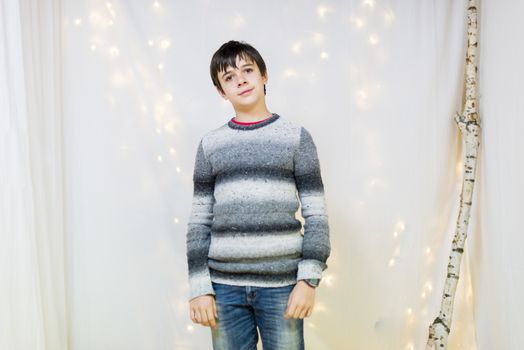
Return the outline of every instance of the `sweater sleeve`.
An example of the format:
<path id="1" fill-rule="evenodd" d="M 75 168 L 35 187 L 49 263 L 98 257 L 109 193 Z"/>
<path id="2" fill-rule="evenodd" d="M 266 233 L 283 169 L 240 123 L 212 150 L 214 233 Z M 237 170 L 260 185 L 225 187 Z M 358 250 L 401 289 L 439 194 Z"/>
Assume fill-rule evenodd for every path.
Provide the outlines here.
<path id="1" fill-rule="evenodd" d="M 301 211 L 304 221 L 303 254 L 302 259 L 298 265 L 297 280 L 306 279 L 321 279 L 322 273 L 328 266 L 326 262 L 330 254 L 331 249 L 329 235 L 329 228 L 327 208 L 325 201 L 323 184 L 317 150 L 311 135 L 303 126 L 301 132 L 299 145 L 294 156 L 294 175 L 297 189 L 301 205 Z"/>
<path id="2" fill-rule="evenodd" d="M 215 295 L 212 285 L 207 261 L 211 237 L 211 227 L 213 220 L 214 190 L 215 180 L 211 164 L 205 156 L 202 139 L 198 146 L 195 162 L 193 178 L 193 195 L 191 211 L 189 218 L 186 239 L 188 271 L 189 285 L 189 300 L 202 295 L 210 294 Z"/>

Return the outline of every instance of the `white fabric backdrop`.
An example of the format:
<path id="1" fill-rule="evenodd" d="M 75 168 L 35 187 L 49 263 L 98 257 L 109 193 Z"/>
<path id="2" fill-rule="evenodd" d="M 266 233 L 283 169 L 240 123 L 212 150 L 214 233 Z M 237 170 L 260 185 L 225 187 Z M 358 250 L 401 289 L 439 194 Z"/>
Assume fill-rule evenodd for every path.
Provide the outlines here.
<path id="1" fill-rule="evenodd" d="M 311 349 L 418 349 L 425 343 L 428 325 L 437 313 L 458 206 L 460 145 L 452 114 L 459 107 L 465 47 L 466 1 L 430 2 L 322 2 L 313 1 L 248 3 L 241 1 L 160 2 L 157 8 L 152 1 L 106 2 L 65 1 L 64 16 L 66 173 L 72 240 L 73 344 L 75 349 L 125 348 L 130 349 L 210 349 L 210 329 L 192 324 L 188 313 L 185 252 L 185 232 L 192 192 L 191 176 L 198 138 L 206 131 L 225 123 L 233 114 L 231 106 L 217 95 L 209 76 L 209 62 L 215 49 L 231 38 L 247 40 L 259 50 L 269 66 L 268 101 L 268 108 L 311 129 L 319 148 L 330 215 L 333 249 L 324 285 L 317 293 L 317 311 L 306 322 L 306 342 Z M 455 349 L 474 349 L 475 341 L 469 283 L 464 273 L 458 295 L 452 342 Z"/>
<path id="2" fill-rule="evenodd" d="M 0 350 L 17 350 L 66 349 L 68 340 L 66 238 L 64 229 L 61 88 L 60 2 L 55 1 L 0 1 Z"/>
<path id="3" fill-rule="evenodd" d="M 11 348 L 66 349 L 65 343 L 53 347 L 41 336 L 51 330 L 58 341 L 65 341 L 65 328 L 70 325 L 70 349 L 211 349 L 210 328 L 192 324 L 188 314 L 185 234 L 192 193 L 191 177 L 197 142 L 203 133 L 221 125 L 233 116 L 233 108 L 214 91 L 208 72 L 211 55 L 225 40 L 246 40 L 260 50 L 269 68 L 268 109 L 305 126 L 312 132 L 319 151 L 331 226 L 332 252 L 312 317 L 305 320 L 306 345 L 312 349 L 419 349 L 425 345 L 428 326 L 438 312 L 450 246 L 457 214 L 461 177 L 461 141 L 451 116 L 460 108 L 465 50 L 467 1 L 276 1 L 256 2 L 78 1 L 62 0 L 62 78 L 41 54 L 23 62 L 28 87 L 37 79 L 63 81 L 63 149 L 36 147 L 24 150 L 5 142 L 4 127 L 9 120 L 35 126 L 29 140 L 60 138 L 60 110 L 48 115 L 51 96 L 23 100 L 34 120 L 2 103 L 2 173 L 3 206 L 1 213 L 2 280 L 2 308 L 0 344 L 18 344 Z M 471 223 L 455 305 L 449 349 L 517 349 L 524 322 L 520 317 L 524 280 L 519 223 L 523 168 L 522 140 L 518 138 L 523 108 L 519 93 L 524 52 L 518 40 L 524 31 L 518 24 L 524 5 L 506 1 L 480 3 L 480 109 L 483 131 Z M 33 30 L 52 27 L 52 11 L 22 6 L 21 16 Z M 17 192 L 31 178 L 33 192 L 45 187 L 54 195 L 65 180 L 65 219 L 57 197 Z M 60 271 L 61 262 L 60 222 L 66 223 L 69 264 Z M 40 199 L 34 207 L 56 227 L 32 220 L 32 213 L 20 204 Z M 65 297 L 59 278 L 69 279 L 69 323 L 65 324 Z M 55 281 L 36 287 L 19 282 L 34 281 L 38 270 Z M 19 96 L 13 79 L 5 81 L 0 96 Z M 15 128 L 10 137 L 27 143 L 24 128 Z M 42 300 L 45 295 L 48 309 L 36 304 L 21 304 L 25 300 Z M 65 178 L 60 177 L 61 158 L 55 158 L 64 151 Z M 39 50 L 54 47 L 42 35 Z M 8 21 L 2 37 L 14 38 Z M 31 168 L 7 159 L 29 159 Z M 19 52 L 2 40 L 3 52 Z M 14 60 L 9 58 L 1 63 L 5 72 Z M 47 172 L 37 171 L 45 159 Z M 40 93 L 54 91 L 39 85 Z M 41 264 L 53 258 L 57 265 Z"/>

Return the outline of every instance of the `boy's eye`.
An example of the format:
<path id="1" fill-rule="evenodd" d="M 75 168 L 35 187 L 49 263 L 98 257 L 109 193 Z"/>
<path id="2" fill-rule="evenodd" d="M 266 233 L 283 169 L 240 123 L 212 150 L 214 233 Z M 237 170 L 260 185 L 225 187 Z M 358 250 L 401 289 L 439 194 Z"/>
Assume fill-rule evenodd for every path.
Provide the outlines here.
<path id="1" fill-rule="evenodd" d="M 228 76 L 223 80 L 228 81 L 233 77 L 231 76 L 232 75 Z M 253 70 L 252 68 L 246 68 L 245 71 L 250 72 L 254 71 Z"/>

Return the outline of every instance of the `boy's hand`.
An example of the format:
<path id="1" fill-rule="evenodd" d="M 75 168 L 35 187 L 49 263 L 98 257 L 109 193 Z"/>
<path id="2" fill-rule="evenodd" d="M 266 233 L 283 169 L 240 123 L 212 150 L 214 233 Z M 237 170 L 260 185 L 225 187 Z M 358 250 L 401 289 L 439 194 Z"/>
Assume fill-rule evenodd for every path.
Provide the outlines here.
<path id="1" fill-rule="evenodd" d="M 216 307 L 214 295 L 204 295 L 193 298 L 189 301 L 190 305 L 190 318 L 194 323 L 198 323 L 204 326 L 210 326 L 215 329 L 217 328 L 216 321 L 215 319 L 218 319 L 218 315 Z"/>
<path id="2" fill-rule="evenodd" d="M 290 294 L 288 301 L 287 308 L 284 317 L 285 319 L 294 318 L 302 318 L 309 317 L 311 314 L 313 309 L 315 298 L 315 288 L 310 286 L 304 281 L 300 280 L 295 286 Z"/>

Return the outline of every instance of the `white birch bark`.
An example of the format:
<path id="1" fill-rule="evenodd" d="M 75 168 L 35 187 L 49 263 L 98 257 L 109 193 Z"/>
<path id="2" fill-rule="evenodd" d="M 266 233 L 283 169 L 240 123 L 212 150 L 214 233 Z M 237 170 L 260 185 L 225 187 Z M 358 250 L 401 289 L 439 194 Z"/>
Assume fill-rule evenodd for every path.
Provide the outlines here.
<path id="1" fill-rule="evenodd" d="M 439 315 L 435 319 L 429 327 L 429 332 L 426 350 L 439 349 L 447 349 L 448 338 L 451 328 L 451 324 L 455 294 L 460 273 L 460 265 L 467 235 L 475 177 L 478 150 L 480 143 L 479 137 L 480 131 L 480 120 L 477 110 L 477 9 L 476 0 L 468 0 L 468 44 L 466 56 L 466 69 L 465 96 L 462 114 L 457 113 L 454 118 L 465 142 L 464 169 L 462 187 L 460 198 L 460 208 L 457 220 L 454 238 L 447 268 L 447 272 Z"/>

